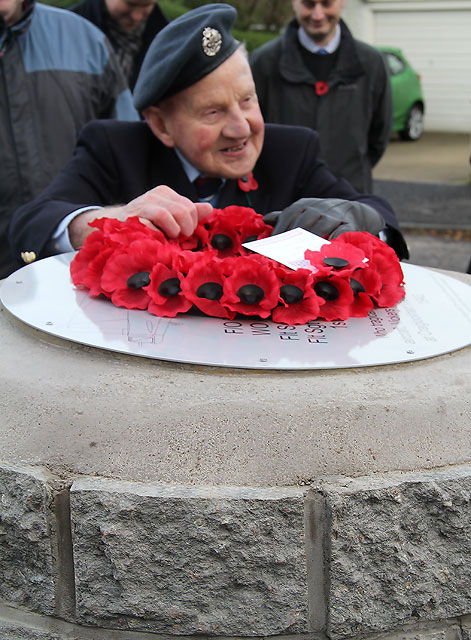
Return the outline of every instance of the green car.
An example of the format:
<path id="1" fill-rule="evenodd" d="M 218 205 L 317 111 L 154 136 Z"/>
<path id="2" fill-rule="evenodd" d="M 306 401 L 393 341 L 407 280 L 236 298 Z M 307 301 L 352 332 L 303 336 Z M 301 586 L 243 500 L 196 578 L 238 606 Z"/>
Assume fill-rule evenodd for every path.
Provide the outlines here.
<path id="1" fill-rule="evenodd" d="M 401 50 L 397 48 L 377 47 L 385 56 L 391 75 L 391 79 L 394 113 L 393 131 L 398 133 L 403 140 L 417 140 L 422 136 L 425 106 L 421 86 L 420 76 L 414 70 L 406 60 Z"/>

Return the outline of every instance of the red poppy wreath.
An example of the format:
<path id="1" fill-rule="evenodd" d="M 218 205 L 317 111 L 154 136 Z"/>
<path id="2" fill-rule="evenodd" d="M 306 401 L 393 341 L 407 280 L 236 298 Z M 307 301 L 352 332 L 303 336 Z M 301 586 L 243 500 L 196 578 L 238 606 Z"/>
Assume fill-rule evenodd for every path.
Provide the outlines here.
<path id="1" fill-rule="evenodd" d="M 267 257 L 253 253 L 241 245 L 247 241 L 269 237 L 273 228 L 263 223 L 263 217 L 247 207 L 231 206 L 214 212 L 197 226 L 193 235 L 170 240 L 161 231 L 149 229 L 136 218 L 130 218 L 124 222 L 105 218 L 97 219 L 91 224 L 96 230 L 90 234 L 73 260 L 70 269 L 72 280 L 77 287 L 86 288 L 91 296 L 106 296 L 114 305 L 131 309 L 145 309 L 154 315 L 169 317 L 195 309 L 209 316 L 232 319 L 238 314 L 268 318 L 278 323 L 301 324 L 319 318 L 329 321 L 366 316 L 373 306 L 390 307 L 398 303 L 405 295 L 402 269 L 395 253 L 388 245 L 367 232 L 347 232 L 315 251 L 306 250 L 305 256 L 313 268 L 293 270 Z"/>

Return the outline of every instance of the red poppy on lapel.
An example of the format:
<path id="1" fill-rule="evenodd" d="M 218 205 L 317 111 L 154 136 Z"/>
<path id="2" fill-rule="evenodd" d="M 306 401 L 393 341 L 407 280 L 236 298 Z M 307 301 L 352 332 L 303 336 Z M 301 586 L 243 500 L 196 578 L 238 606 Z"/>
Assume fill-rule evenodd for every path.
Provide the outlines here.
<path id="1" fill-rule="evenodd" d="M 241 190 L 245 192 L 253 191 L 258 189 L 258 184 L 253 175 L 251 171 L 249 174 L 238 179 L 238 185 Z"/>
<path id="2" fill-rule="evenodd" d="M 315 89 L 316 93 L 318 96 L 325 95 L 329 90 L 328 84 L 324 81 L 317 81 L 315 84 Z"/>

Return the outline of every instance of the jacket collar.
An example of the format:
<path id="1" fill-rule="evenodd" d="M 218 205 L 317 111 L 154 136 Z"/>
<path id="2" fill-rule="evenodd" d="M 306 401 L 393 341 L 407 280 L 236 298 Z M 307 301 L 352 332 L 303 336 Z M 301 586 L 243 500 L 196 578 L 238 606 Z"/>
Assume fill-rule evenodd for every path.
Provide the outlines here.
<path id="1" fill-rule="evenodd" d="M 299 25 L 295 17 L 287 26 L 283 33 L 281 42 L 282 50 L 280 61 L 280 72 L 283 78 L 289 82 L 314 84 L 316 80 L 304 64 L 299 50 L 297 33 Z M 337 63 L 336 67 L 333 72 L 333 78 L 328 80 L 330 85 L 349 82 L 366 73 L 360 61 L 352 34 L 344 22 L 340 19 L 341 38 Z"/>

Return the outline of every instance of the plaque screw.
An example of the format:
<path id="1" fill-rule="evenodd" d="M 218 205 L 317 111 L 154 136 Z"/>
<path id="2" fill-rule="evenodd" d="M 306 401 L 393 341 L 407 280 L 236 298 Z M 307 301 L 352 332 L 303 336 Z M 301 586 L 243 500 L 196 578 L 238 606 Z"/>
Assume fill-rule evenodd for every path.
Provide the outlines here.
<path id="1" fill-rule="evenodd" d="M 266 362 L 269 360 L 266 358 L 260 358 L 259 361 L 262 362 Z"/>
<path id="2" fill-rule="evenodd" d="M 414 354 L 414 351 L 412 350 L 407 350 L 407 353 L 410 354 Z"/>

